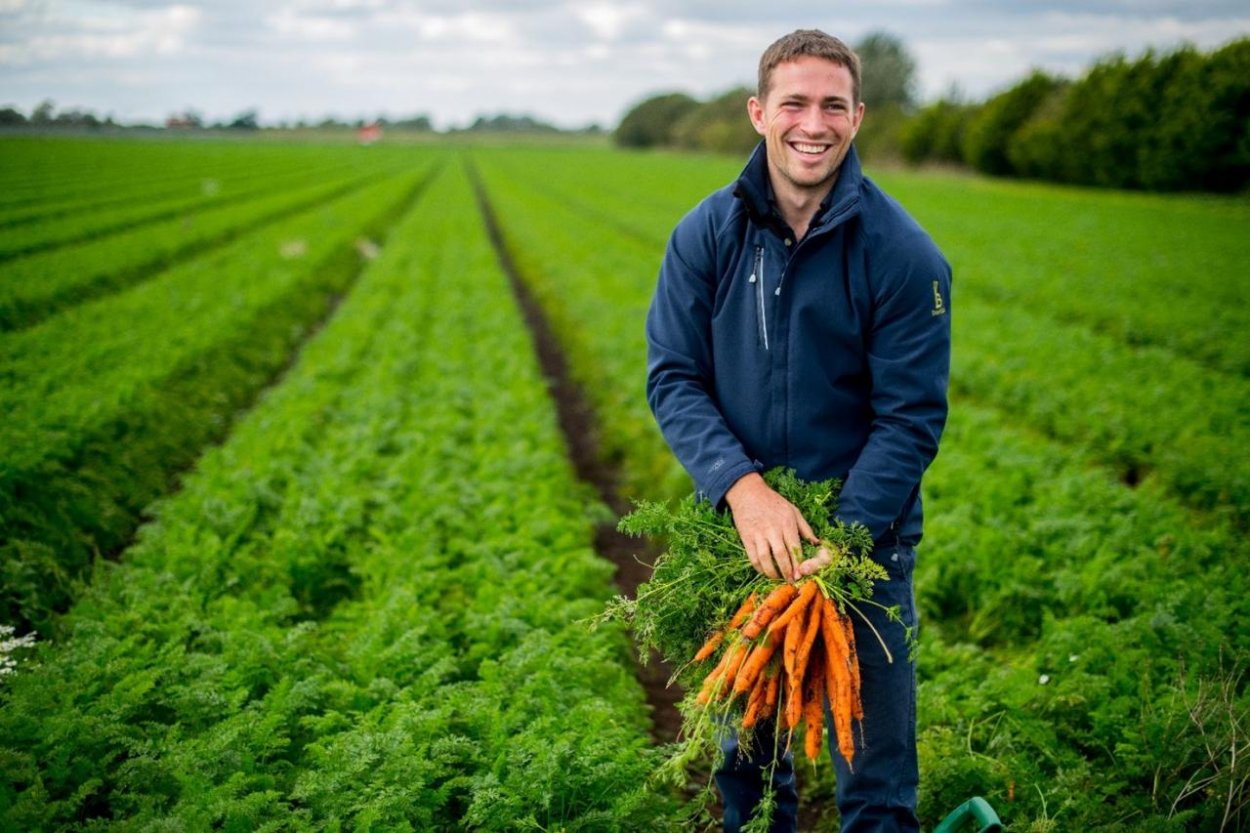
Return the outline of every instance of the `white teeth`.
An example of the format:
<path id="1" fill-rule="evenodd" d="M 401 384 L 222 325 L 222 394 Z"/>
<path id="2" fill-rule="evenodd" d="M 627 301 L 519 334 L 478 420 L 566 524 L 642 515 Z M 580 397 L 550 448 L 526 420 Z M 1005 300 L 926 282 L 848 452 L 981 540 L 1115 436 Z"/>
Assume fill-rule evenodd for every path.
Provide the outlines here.
<path id="1" fill-rule="evenodd" d="M 821 153 L 827 149 L 828 145 L 816 145 L 810 144 L 794 143 L 793 146 L 801 152 L 808 153 Z"/>

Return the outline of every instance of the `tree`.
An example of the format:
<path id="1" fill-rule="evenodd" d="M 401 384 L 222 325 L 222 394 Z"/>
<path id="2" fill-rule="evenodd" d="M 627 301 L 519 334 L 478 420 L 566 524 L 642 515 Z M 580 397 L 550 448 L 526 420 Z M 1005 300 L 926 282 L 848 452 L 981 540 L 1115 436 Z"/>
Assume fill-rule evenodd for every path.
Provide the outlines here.
<path id="1" fill-rule="evenodd" d="M 257 130 L 259 127 L 258 119 L 259 117 L 257 109 L 249 109 L 238 114 L 228 125 L 228 129 L 247 130 Z"/>
<path id="2" fill-rule="evenodd" d="M 904 125 L 901 134 L 901 153 L 908 162 L 915 164 L 930 162 L 957 164 L 963 161 L 962 150 L 965 132 L 968 124 L 976 114 L 977 107 L 960 101 L 953 97 L 943 98 L 923 108 Z"/>
<path id="3" fill-rule="evenodd" d="M 989 100 L 967 127 L 964 150 L 965 160 L 980 171 L 994 175 L 1006 175 L 1014 172 L 1008 154 L 1008 146 L 1014 135 L 1030 118 L 1059 85 L 1059 81 L 1040 71 L 1034 71 L 1028 78 Z"/>
<path id="4" fill-rule="evenodd" d="M 19 126 L 27 124 L 27 119 L 21 112 L 10 106 L 0 109 L 0 126 L 6 127 L 11 126 Z"/>
<path id="5" fill-rule="evenodd" d="M 869 108 L 880 109 L 893 106 L 905 110 L 911 109 L 915 103 L 915 62 L 900 38 L 885 32 L 875 32 L 864 38 L 854 49 L 860 57 L 862 72 L 860 98 Z"/>
<path id="6" fill-rule="evenodd" d="M 652 147 L 670 145 L 674 140 L 674 129 L 681 118 L 699 106 L 698 101 L 683 93 L 672 93 L 654 96 L 641 102 L 626 113 L 615 133 L 615 144 L 624 147 Z"/>
<path id="7" fill-rule="evenodd" d="M 45 99 L 38 104 L 32 112 L 30 119 L 30 124 L 43 125 L 51 123 L 53 119 L 54 102 L 49 99 Z"/>
<path id="8" fill-rule="evenodd" d="M 682 147 L 716 153 L 743 154 L 752 150 L 760 139 L 747 115 L 746 103 L 753 91 L 746 88 L 736 88 L 698 106 L 684 115 L 672 129 L 672 141 Z"/>

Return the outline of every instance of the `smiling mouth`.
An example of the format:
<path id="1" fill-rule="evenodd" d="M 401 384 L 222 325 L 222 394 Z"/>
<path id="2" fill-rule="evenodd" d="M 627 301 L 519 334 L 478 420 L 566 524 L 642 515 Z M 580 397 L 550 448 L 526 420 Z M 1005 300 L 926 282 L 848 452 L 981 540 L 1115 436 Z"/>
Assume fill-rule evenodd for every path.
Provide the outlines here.
<path id="1" fill-rule="evenodd" d="M 797 142 L 791 142 L 790 146 L 800 153 L 806 155 L 818 155 L 822 154 L 832 146 L 824 144 Z"/>

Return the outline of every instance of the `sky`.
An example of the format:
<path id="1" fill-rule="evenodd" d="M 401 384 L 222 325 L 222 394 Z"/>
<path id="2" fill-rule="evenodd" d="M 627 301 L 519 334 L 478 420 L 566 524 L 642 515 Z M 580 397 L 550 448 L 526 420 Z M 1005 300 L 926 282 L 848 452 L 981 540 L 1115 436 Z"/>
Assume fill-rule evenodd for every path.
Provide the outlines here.
<path id="1" fill-rule="evenodd" d="M 899 37 L 917 62 L 919 95 L 926 101 L 955 90 L 977 101 L 1022 79 L 1033 67 L 1076 78 L 1097 59 L 1119 51 L 1134 58 L 1150 47 L 1165 52 L 1186 42 L 1207 50 L 1250 34 L 1250 3 L 1245 0 L 872 0 L 859 3 L 701 0 L 181 0 L 0 0 L 0 106 L 15 106 L 27 114 L 45 98 L 61 109 L 82 108 L 124 122 L 161 123 L 171 114 L 193 108 L 211 122 L 255 108 L 264 124 L 303 119 L 430 116 L 439 129 L 465 125 L 481 114 L 526 114 L 570 128 L 596 123 L 610 129 L 633 104 L 659 92 L 684 91 L 702 99 L 753 82 L 759 54 L 773 39 L 797 28 L 820 28 L 852 44 L 880 30 Z"/>

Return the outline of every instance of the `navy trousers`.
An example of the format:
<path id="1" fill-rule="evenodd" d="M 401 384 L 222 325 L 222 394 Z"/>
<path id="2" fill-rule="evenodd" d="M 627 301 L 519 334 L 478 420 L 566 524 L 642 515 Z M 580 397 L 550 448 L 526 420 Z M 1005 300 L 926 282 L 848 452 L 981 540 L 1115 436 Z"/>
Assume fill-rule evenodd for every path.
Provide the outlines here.
<path id="1" fill-rule="evenodd" d="M 867 615 L 894 657 L 891 663 L 875 634 L 857 615 L 853 615 L 861 675 L 864 721 L 857 729 L 853 773 L 838 751 L 834 732 L 827 733 L 837 780 L 836 796 L 843 833 L 917 833 L 918 766 L 916 748 L 916 684 L 914 663 L 909 662 L 904 629 L 874 605 L 860 604 L 860 609 Z M 771 726 L 757 729 L 751 748 L 740 748 L 736 734 L 727 731 L 720 744 L 725 755 L 714 776 L 724 804 L 723 826 L 726 833 L 737 833 L 750 818 L 762 796 L 775 747 Z M 886 607 L 897 605 L 905 625 L 915 628 L 917 622 L 912 578 L 915 564 L 915 550 L 903 544 L 879 549 L 877 557 L 890 574 L 890 581 L 876 583 L 873 599 Z M 795 833 L 798 803 L 792 755 L 780 755 L 772 781 L 777 803 L 771 828 L 774 833 Z M 826 727 L 833 726 L 826 702 Z"/>

